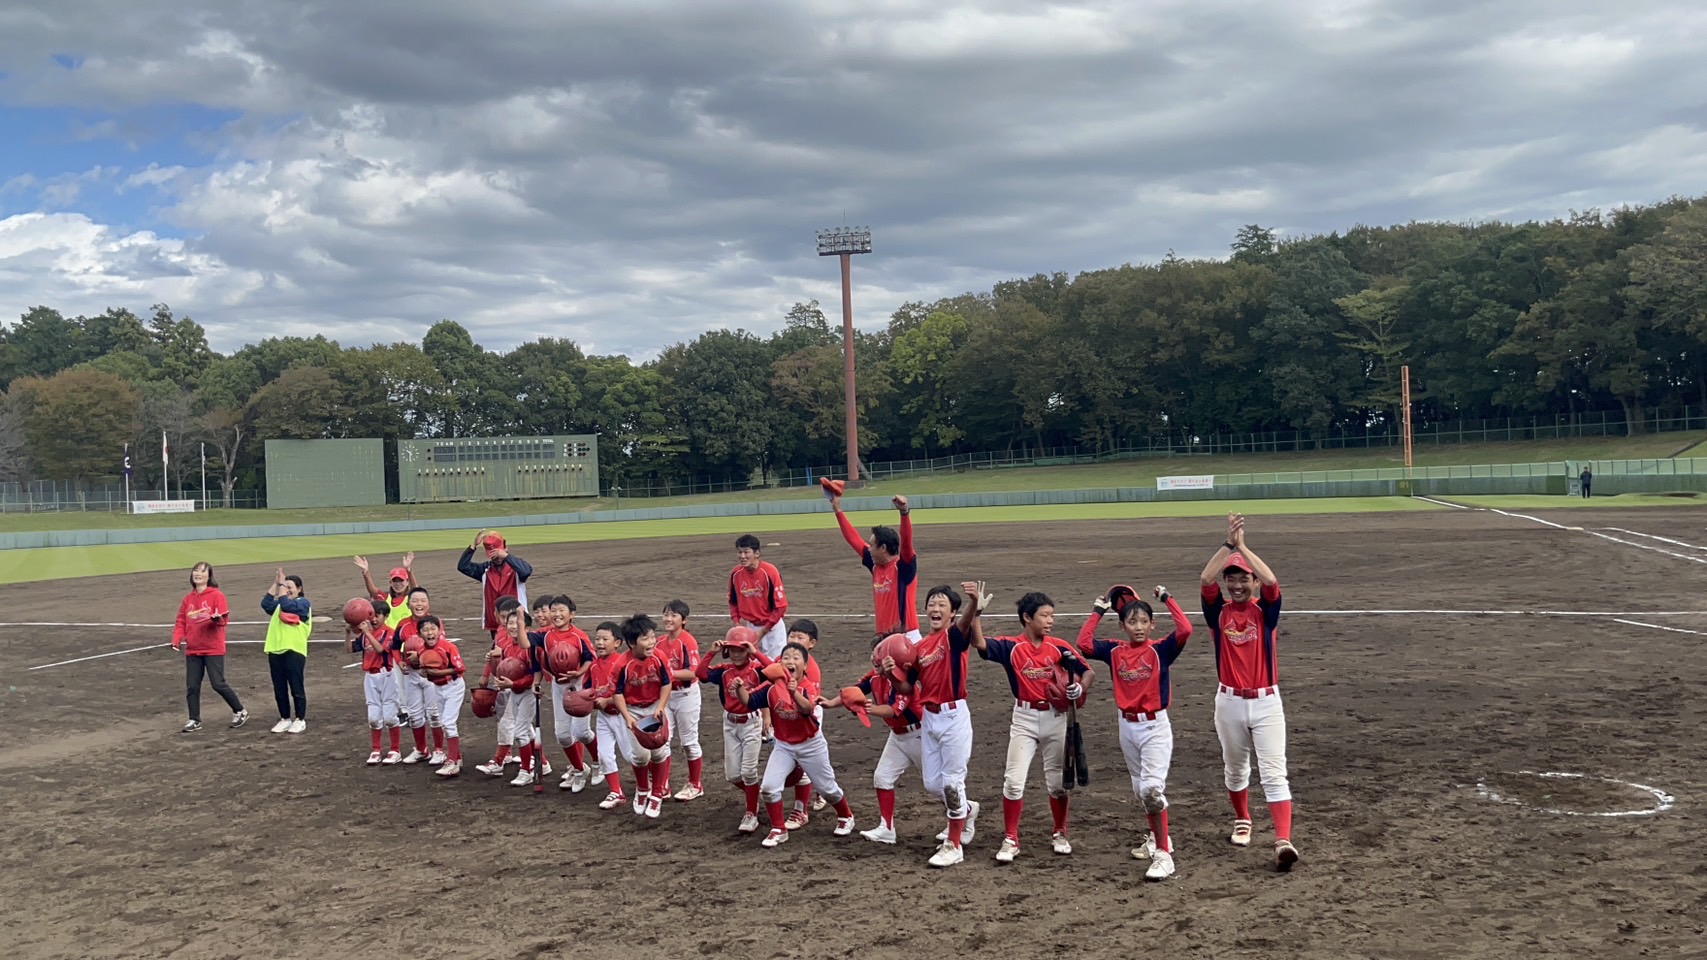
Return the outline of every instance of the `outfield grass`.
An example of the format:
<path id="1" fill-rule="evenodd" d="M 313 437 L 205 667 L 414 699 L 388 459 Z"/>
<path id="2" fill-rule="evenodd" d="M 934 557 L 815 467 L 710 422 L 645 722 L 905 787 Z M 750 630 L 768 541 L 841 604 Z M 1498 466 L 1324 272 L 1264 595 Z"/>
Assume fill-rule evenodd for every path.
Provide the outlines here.
<path id="1" fill-rule="evenodd" d="M 1612 496 L 1598 496 L 1587 499 L 1579 497 L 1539 495 L 1457 496 L 1442 498 L 1463 505 L 1495 508 L 1504 510 L 1521 509 L 1556 509 L 1650 507 L 1687 507 L 1707 504 L 1707 495 L 1685 493 L 1681 494 L 1627 494 Z"/>
<path id="2" fill-rule="evenodd" d="M 0 515 L 0 531 L 151 528 L 214 525 L 243 525 L 515 516 L 708 503 L 809 499 L 819 496 L 817 488 L 798 487 L 676 497 L 503 501 L 284 510 L 213 510 L 189 514 L 135 516 L 103 512 Z M 1153 458 L 1085 465 L 967 470 L 872 483 L 863 493 L 878 495 L 1072 489 L 1152 485 L 1158 476 L 1356 469 L 1403 466 L 1402 450 L 1395 448 L 1298 453 Z M 1696 445 L 1707 447 L 1707 431 L 1533 442 L 1425 445 L 1414 449 L 1415 466 L 1543 462 L 1567 460 L 1664 458 Z"/>
<path id="3" fill-rule="evenodd" d="M 248 539 L 57 548 L 0 552 L 0 583 L 15 583 L 186 568 L 203 559 L 217 567 L 239 564 L 275 564 L 348 555 L 463 549 L 471 537 L 464 531 Z M 1260 515 L 1438 510 L 1446 508 L 1413 498 L 1341 498 L 1086 504 L 920 510 L 913 516 L 917 525 L 983 522 L 1051 521 L 1221 516 L 1231 511 Z M 835 529 L 827 508 L 822 514 L 594 523 L 512 528 L 505 533 L 511 545 L 653 538 L 685 535 L 759 533 Z M 856 527 L 894 521 L 891 511 L 850 513 Z"/>

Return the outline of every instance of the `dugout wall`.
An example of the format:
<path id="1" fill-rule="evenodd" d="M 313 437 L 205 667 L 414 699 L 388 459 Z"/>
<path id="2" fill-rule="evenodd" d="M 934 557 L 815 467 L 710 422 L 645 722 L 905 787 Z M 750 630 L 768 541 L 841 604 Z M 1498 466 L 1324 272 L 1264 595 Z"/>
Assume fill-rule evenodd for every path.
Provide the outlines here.
<path id="1" fill-rule="evenodd" d="M 268 509 L 290 508 L 382 505 L 386 503 L 384 445 L 381 439 L 271 440 L 266 440 L 264 453 Z"/>
<path id="2" fill-rule="evenodd" d="M 398 496 L 403 503 L 585 497 L 596 497 L 600 493 L 596 435 L 563 435 L 544 437 L 505 437 L 404 440 L 398 441 Z"/>

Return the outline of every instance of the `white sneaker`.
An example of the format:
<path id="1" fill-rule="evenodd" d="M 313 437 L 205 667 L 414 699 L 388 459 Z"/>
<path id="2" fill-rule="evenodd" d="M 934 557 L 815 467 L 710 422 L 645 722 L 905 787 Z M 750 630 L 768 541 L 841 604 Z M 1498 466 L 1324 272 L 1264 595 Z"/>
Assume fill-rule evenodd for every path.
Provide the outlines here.
<path id="1" fill-rule="evenodd" d="M 785 822 L 785 826 L 787 830 L 792 831 L 806 826 L 809 822 L 809 815 L 805 810 L 796 808 L 790 812 Z"/>
<path id="2" fill-rule="evenodd" d="M 559 788 L 570 790 L 574 795 L 584 791 L 588 784 L 588 774 L 586 770 L 572 771 L 568 772 Z"/>
<path id="3" fill-rule="evenodd" d="M 768 848 L 773 848 L 785 842 L 789 839 L 789 832 L 785 829 L 777 829 L 773 828 L 761 842 L 761 845 Z"/>
<path id="4" fill-rule="evenodd" d="M 675 794 L 674 800 L 681 802 L 688 802 L 699 798 L 703 796 L 704 792 L 702 788 L 690 783 Z"/>
<path id="5" fill-rule="evenodd" d="M 999 863 L 1012 863 L 1019 852 L 1019 844 L 1010 837 L 1005 837 L 994 859 Z"/>
<path id="6" fill-rule="evenodd" d="M 1157 848 L 1153 834 L 1146 834 L 1141 844 L 1130 851 L 1132 858 L 1140 860 L 1152 860 L 1157 852 Z"/>
<path id="7" fill-rule="evenodd" d="M 756 814 L 746 813 L 743 816 L 738 827 L 738 832 L 749 834 L 755 832 L 759 825 L 759 820 Z"/>
<path id="8" fill-rule="evenodd" d="M 504 765 L 496 762 L 490 761 L 486 763 L 477 765 L 475 769 L 479 772 L 489 777 L 499 777 L 504 775 Z"/>
<path id="9" fill-rule="evenodd" d="M 633 799 L 632 807 L 633 811 L 636 815 L 644 815 L 647 802 L 650 794 L 637 792 Z"/>
<path id="10" fill-rule="evenodd" d="M 943 868 L 962 863 L 964 859 L 963 849 L 958 846 L 944 842 L 932 856 L 927 863 L 932 867 Z"/>
<path id="11" fill-rule="evenodd" d="M 606 776 L 602 769 L 594 768 L 591 776 L 588 782 L 590 786 L 596 787 L 602 785 L 606 782 Z"/>
<path id="12" fill-rule="evenodd" d="M 658 819 L 661 813 L 663 798 L 657 795 L 650 795 L 646 804 L 645 811 L 645 817 L 652 819 Z"/>
<path id="13" fill-rule="evenodd" d="M 1288 872 L 1299 860 L 1299 853 L 1289 840 L 1277 840 L 1274 845 L 1276 870 L 1280 872 Z"/>
<path id="14" fill-rule="evenodd" d="M 408 755 L 402 758 L 400 762 L 406 765 L 414 765 L 422 762 L 428 759 L 428 755 L 422 752 L 418 749 L 412 749 Z"/>
<path id="15" fill-rule="evenodd" d="M 460 774 L 461 766 L 460 762 L 445 762 L 435 772 L 438 776 L 445 777 L 454 777 Z"/>
<path id="16" fill-rule="evenodd" d="M 855 825 L 855 818 L 851 816 L 846 817 L 839 817 L 833 831 L 833 835 L 838 836 L 847 836 L 853 832 Z"/>
<path id="17" fill-rule="evenodd" d="M 448 758 L 444 750 L 434 750 L 426 761 L 431 766 L 438 766 L 444 764 Z"/>
<path id="18" fill-rule="evenodd" d="M 827 799 L 821 793 L 817 793 L 814 797 L 811 807 L 811 811 L 820 811 L 829 806 Z"/>
<path id="19" fill-rule="evenodd" d="M 611 792 L 597 805 L 602 809 L 607 810 L 611 810 L 621 806 L 626 802 L 626 798 L 620 793 L 615 792 Z"/>
<path id="20" fill-rule="evenodd" d="M 1236 819 L 1229 839 L 1233 845 L 1241 847 L 1248 847 L 1251 841 L 1252 825 L 1250 820 Z"/>
<path id="21" fill-rule="evenodd" d="M 366 761 L 367 765 L 377 765 L 381 762 L 382 756 L 381 752 L 376 750 L 376 751 L 371 752 Z"/>
<path id="22" fill-rule="evenodd" d="M 520 764 L 520 757 L 519 752 L 511 752 L 504 761 L 505 765 Z"/>
<path id="23" fill-rule="evenodd" d="M 897 835 L 893 828 L 880 822 L 877 827 L 861 832 L 861 836 L 870 841 L 892 845 L 897 842 Z"/>
<path id="24" fill-rule="evenodd" d="M 534 774 L 530 771 L 525 769 L 518 772 L 516 777 L 509 782 L 511 786 L 528 786 L 534 784 Z"/>
<path id="25" fill-rule="evenodd" d="M 974 801 L 967 801 L 967 807 L 968 811 L 962 834 L 962 845 L 970 844 L 974 840 L 976 833 L 976 821 L 982 806 Z"/>
<path id="26" fill-rule="evenodd" d="M 270 729 L 273 734 L 285 733 L 292 723 L 288 718 L 282 718 Z"/>
<path id="27" fill-rule="evenodd" d="M 549 760 L 542 760 L 539 765 L 541 774 L 544 776 L 549 776 L 555 771 Z"/>
<path id="28" fill-rule="evenodd" d="M 287 728 L 286 732 L 290 734 L 298 734 L 303 733 L 306 729 L 306 720 L 298 719 L 290 722 Z"/>
<path id="29" fill-rule="evenodd" d="M 1161 881 L 1173 876 L 1175 872 L 1175 865 L 1172 855 L 1167 852 L 1158 850 L 1152 855 L 1150 865 L 1145 874 L 1145 880 L 1150 881 Z"/>
<path id="30" fill-rule="evenodd" d="M 241 709 L 234 713 L 230 725 L 233 729 L 243 726 L 248 720 L 250 715 L 247 709 Z"/>
<path id="31" fill-rule="evenodd" d="M 1053 852 L 1059 855 L 1070 855 L 1072 852 L 1072 846 L 1068 838 L 1064 833 L 1057 832 L 1052 835 L 1052 844 Z"/>
<path id="32" fill-rule="evenodd" d="M 395 765 L 399 763 L 402 758 L 400 753 L 396 751 L 388 751 L 381 763 L 384 765 Z"/>

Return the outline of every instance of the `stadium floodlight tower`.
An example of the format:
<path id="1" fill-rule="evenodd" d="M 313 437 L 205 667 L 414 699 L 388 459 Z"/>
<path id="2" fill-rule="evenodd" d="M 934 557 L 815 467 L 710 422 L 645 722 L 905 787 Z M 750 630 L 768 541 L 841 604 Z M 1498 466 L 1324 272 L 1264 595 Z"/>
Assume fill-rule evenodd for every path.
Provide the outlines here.
<path id="1" fill-rule="evenodd" d="M 848 483 L 856 486 L 859 482 L 859 449 L 857 429 L 855 363 L 851 299 L 851 255 L 872 252 L 872 236 L 869 226 L 843 227 L 817 231 L 817 249 L 820 256 L 840 256 L 844 344 L 845 416 Z"/>

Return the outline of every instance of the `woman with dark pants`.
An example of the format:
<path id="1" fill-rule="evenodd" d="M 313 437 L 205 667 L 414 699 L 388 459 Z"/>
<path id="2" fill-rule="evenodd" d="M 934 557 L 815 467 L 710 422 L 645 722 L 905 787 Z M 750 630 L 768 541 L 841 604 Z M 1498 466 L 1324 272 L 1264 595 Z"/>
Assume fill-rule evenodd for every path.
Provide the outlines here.
<path id="1" fill-rule="evenodd" d="M 270 618 L 264 649 L 267 655 L 280 720 L 272 728 L 273 733 L 302 733 L 306 728 L 305 671 L 309 637 L 312 627 L 310 602 L 304 593 L 302 577 L 294 575 L 288 576 L 281 567 L 277 572 L 275 582 L 262 599 L 262 609 Z"/>
<path id="2" fill-rule="evenodd" d="M 191 590 L 182 601 L 175 621 L 172 647 L 185 653 L 187 702 L 189 719 L 182 729 L 185 734 L 203 729 L 200 717 L 200 694 L 204 676 L 233 711 L 231 727 L 240 727 L 248 720 L 248 713 L 225 679 L 226 629 L 229 618 L 229 606 L 208 563 L 199 561 L 190 572 Z"/>

